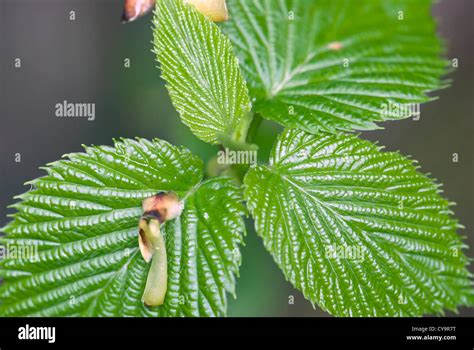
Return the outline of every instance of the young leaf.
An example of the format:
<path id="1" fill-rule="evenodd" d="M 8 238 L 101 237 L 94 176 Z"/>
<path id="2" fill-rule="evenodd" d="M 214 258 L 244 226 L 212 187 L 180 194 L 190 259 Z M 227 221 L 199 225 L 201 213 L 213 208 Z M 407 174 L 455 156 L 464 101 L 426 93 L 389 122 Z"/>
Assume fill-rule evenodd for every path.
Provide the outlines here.
<path id="1" fill-rule="evenodd" d="M 7 250 L 6 259 L 0 262 L 0 272 L 5 282 L 0 288 L 0 316 L 38 315 L 43 316 L 213 316 L 226 314 L 226 291 L 234 293 L 235 276 L 240 262 L 239 245 L 244 235 L 243 211 L 240 192 L 227 178 L 217 178 L 202 182 L 202 162 L 188 151 L 160 140 L 153 141 L 124 139 L 115 143 L 115 147 L 86 147 L 86 153 L 68 154 L 68 160 L 55 161 L 46 168 L 48 175 L 31 182 L 32 190 L 20 196 L 21 202 L 14 205 L 18 212 L 14 214 L 13 219 L 3 230 L 7 235 L 1 240 Z M 141 299 L 150 265 L 145 263 L 138 249 L 138 220 L 142 214 L 141 200 L 158 192 L 172 190 L 185 200 L 185 208 L 180 217 L 166 223 L 161 229 L 166 241 L 168 264 L 168 289 L 163 306 L 150 308 L 144 306 Z"/>
<path id="2" fill-rule="evenodd" d="M 184 4 L 182 0 L 158 0 L 154 20 L 154 45 L 157 58 L 161 65 L 162 77 L 166 81 L 172 102 L 180 114 L 182 121 L 189 126 L 195 135 L 206 142 L 214 144 L 221 143 L 221 137 L 229 137 L 239 142 L 245 142 L 247 128 L 250 121 L 249 111 L 251 107 L 246 84 L 241 73 L 238 61 L 234 54 L 230 43 L 228 39 L 215 24 L 198 12 L 192 5 Z"/>
<path id="3" fill-rule="evenodd" d="M 464 246 L 456 232 L 459 224 L 452 218 L 448 202 L 439 195 L 439 188 L 430 179 L 418 172 L 412 162 L 398 153 L 382 152 L 376 145 L 353 136 L 321 134 L 316 136 L 294 129 L 288 129 L 280 136 L 272 152 L 269 166 L 258 166 L 250 170 L 244 179 L 245 187 L 244 197 L 255 220 L 256 230 L 288 280 L 312 302 L 318 304 L 325 310 L 336 316 L 410 316 L 443 313 L 443 308 L 455 310 L 458 305 L 471 304 L 473 299 L 472 278 L 466 267 L 468 260 L 461 250 Z"/>
<path id="4" fill-rule="evenodd" d="M 439 78 L 445 71 L 445 62 L 439 58 L 441 46 L 435 34 L 435 24 L 430 15 L 431 0 L 374 0 L 368 1 L 348 0 L 344 1 L 324 0 L 229 0 L 230 19 L 222 28 L 229 36 L 241 61 L 242 70 L 247 80 L 252 98 L 256 99 L 253 108 L 265 118 L 273 120 L 285 126 L 294 127 L 314 133 L 320 130 L 331 132 L 338 130 L 365 130 L 377 128 L 376 122 L 409 117 L 413 113 L 417 113 L 417 106 L 412 104 L 430 100 L 424 93 L 441 87 Z"/>

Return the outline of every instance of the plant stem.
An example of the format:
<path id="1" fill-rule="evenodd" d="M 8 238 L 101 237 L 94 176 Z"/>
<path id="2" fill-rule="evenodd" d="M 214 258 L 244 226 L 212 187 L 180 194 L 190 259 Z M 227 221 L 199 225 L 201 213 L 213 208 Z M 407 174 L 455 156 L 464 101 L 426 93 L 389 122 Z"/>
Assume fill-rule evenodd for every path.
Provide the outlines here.
<path id="1" fill-rule="evenodd" d="M 233 150 L 246 150 L 244 151 L 252 150 L 256 150 L 259 148 L 255 145 L 247 142 L 248 135 L 249 129 L 252 123 L 254 118 L 254 113 L 250 112 L 243 117 L 239 126 L 232 130 L 227 130 L 227 132 L 218 134 L 218 139 L 223 147 Z"/>
<path id="2" fill-rule="evenodd" d="M 238 142 L 240 143 L 244 143 L 246 142 L 249 129 L 254 117 L 254 113 L 252 112 L 248 112 L 242 119 L 240 126 L 234 131 L 233 135 L 233 139 Z"/>
<path id="3" fill-rule="evenodd" d="M 160 230 L 159 223 L 156 219 L 150 222 L 150 233 L 148 236 L 152 243 L 154 253 L 152 259 L 150 268 L 148 273 L 146 285 L 142 299 L 142 301 L 145 305 L 152 306 L 158 306 L 163 304 L 167 289 L 167 256 L 165 242 Z"/>
<path id="4" fill-rule="evenodd" d="M 250 125 L 247 136 L 247 142 L 251 143 L 252 141 L 253 143 L 256 134 L 262 122 L 262 118 L 260 114 L 259 113 L 255 113 L 253 117 L 253 119 Z"/>
<path id="5" fill-rule="evenodd" d="M 247 114 L 238 128 L 234 132 L 218 135 L 219 140 L 221 143 L 223 151 L 225 148 L 236 151 L 257 151 L 258 147 L 256 144 L 252 143 L 262 122 L 262 118 L 260 114 L 254 113 L 253 112 Z M 207 165 L 207 174 L 212 177 L 222 175 L 232 177 L 238 185 L 242 184 L 243 178 L 248 170 L 250 164 L 235 164 L 219 165 L 217 162 L 217 156 L 209 161 Z"/>

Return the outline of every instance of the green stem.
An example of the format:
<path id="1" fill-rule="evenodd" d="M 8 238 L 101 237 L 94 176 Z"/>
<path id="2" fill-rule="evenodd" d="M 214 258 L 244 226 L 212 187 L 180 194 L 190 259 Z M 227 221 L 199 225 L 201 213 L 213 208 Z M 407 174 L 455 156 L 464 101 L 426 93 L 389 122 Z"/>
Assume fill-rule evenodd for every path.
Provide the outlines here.
<path id="1" fill-rule="evenodd" d="M 228 130 L 226 133 L 222 133 L 218 134 L 218 139 L 222 146 L 229 149 L 236 150 L 257 150 L 258 148 L 256 145 L 247 143 L 247 139 L 248 133 L 254 117 L 254 113 L 250 112 L 243 117 L 239 126 L 232 130 Z"/>
<path id="2" fill-rule="evenodd" d="M 262 122 L 262 118 L 260 114 L 253 113 L 249 113 L 242 121 L 239 127 L 233 132 L 219 134 L 218 137 L 223 149 L 227 148 L 228 149 L 238 151 L 258 151 L 258 146 L 252 143 L 259 128 Z M 241 184 L 245 175 L 248 170 L 249 166 L 248 164 L 243 164 L 221 165 L 217 163 L 217 156 L 209 161 L 207 165 L 207 174 L 212 177 L 221 175 L 233 177 L 237 184 Z"/>
<path id="3" fill-rule="evenodd" d="M 147 278 L 146 285 L 142 299 L 145 305 L 152 306 L 158 306 L 163 304 L 167 289 L 167 256 L 165 242 L 160 230 L 159 223 L 156 219 L 150 222 L 150 230 L 151 234 L 150 237 L 153 247 L 154 252 Z"/>
<path id="4" fill-rule="evenodd" d="M 253 112 L 249 112 L 242 118 L 240 126 L 233 131 L 233 133 L 231 130 L 232 136 L 232 138 L 237 142 L 241 143 L 245 143 L 246 141 L 249 128 L 253 120 L 254 115 Z"/>
<path id="5" fill-rule="evenodd" d="M 263 120 L 260 114 L 256 113 L 255 113 L 252 121 L 249 128 L 247 136 L 247 141 L 249 142 L 253 142 L 256 134 Z"/>

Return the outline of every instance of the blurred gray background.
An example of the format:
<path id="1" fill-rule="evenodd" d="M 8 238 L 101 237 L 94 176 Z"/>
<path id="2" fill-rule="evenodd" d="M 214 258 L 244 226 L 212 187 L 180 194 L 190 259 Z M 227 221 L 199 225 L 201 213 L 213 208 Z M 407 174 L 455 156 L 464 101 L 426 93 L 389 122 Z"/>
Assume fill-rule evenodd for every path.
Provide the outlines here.
<path id="1" fill-rule="evenodd" d="M 12 197 L 27 190 L 23 183 L 45 173 L 37 168 L 58 159 L 65 153 L 81 151 L 81 144 L 111 144 L 111 139 L 119 137 L 159 137 L 176 144 L 182 144 L 206 160 L 215 155 L 216 149 L 200 141 L 181 123 L 169 100 L 151 51 L 151 16 L 127 25 L 120 24 L 122 1 L 118 0 L 0 0 L 0 96 L 1 100 L 0 147 L 0 227 L 7 223 L 7 206 L 13 202 Z M 438 100 L 422 106 L 420 121 L 408 120 L 386 123 L 384 130 L 363 133 L 363 138 L 377 140 L 389 150 L 399 150 L 406 155 L 411 155 L 420 162 L 422 171 L 432 173 L 444 186 L 445 196 L 458 204 L 454 209 L 458 218 L 467 228 L 461 233 L 466 236 L 468 245 L 474 246 L 474 184 L 474 119 L 474 80 L 473 29 L 474 0 L 444 0 L 435 5 L 433 12 L 439 23 L 439 32 L 446 42 L 448 58 L 458 58 L 460 67 L 448 76 L 454 81 L 451 87 L 436 93 Z M 236 300 L 230 299 L 229 316 L 327 316 L 324 312 L 311 306 L 284 278 L 249 225 L 249 231 L 243 251 L 243 263 L 238 283 Z M 63 101 L 96 103 L 96 120 L 55 117 L 55 104 Z M 280 129 L 273 124 L 265 122 L 257 137 L 261 144 L 270 143 Z M 474 316 L 473 309 L 462 309 L 459 315 Z M 452 163 L 452 153 L 459 153 L 459 163 Z M 76 21 L 68 20 L 71 9 L 76 12 Z M 15 58 L 21 58 L 21 68 L 15 68 Z M 16 153 L 21 153 L 21 163 L 14 162 Z M 131 68 L 124 68 L 125 58 L 130 59 Z M 268 145 L 260 153 L 263 159 L 268 151 Z M 288 302 L 290 295 L 296 300 L 292 306 Z M 467 254 L 474 258 L 474 252 L 471 248 Z"/>

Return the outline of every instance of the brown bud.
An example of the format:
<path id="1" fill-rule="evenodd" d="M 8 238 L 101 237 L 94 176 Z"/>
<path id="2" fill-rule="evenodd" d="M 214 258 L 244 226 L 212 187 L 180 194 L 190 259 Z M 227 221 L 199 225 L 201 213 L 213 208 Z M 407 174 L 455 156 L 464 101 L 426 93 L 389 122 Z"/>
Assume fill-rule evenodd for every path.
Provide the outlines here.
<path id="1" fill-rule="evenodd" d="M 142 201 L 142 205 L 144 216 L 153 216 L 161 223 L 175 218 L 180 215 L 183 209 L 183 204 L 174 192 L 162 192 L 147 198 Z"/>
<path id="2" fill-rule="evenodd" d="M 156 219 L 152 220 L 142 217 L 139 222 L 139 234 L 138 238 L 139 242 L 139 248 L 143 258 L 147 263 L 151 261 L 152 257 L 153 257 L 154 251 L 153 243 L 157 234 L 160 230 L 159 223 Z"/>
<path id="3" fill-rule="evenodd" d="M 185 3 L 189 3 L 196 7 L 197 10 L 212 21 L 215 22 L 222 22 L 228 20 L 229 18 L 228 12 L 225 0 L 184 0 Z"/>
<path id="4" fill-rule="evenodd" d="M 140 17 L 144 16 L 146 14 L 152 9 L 155 3 L 155 0 L 125 0 L 123 10 L 122 19 L 122 23 L 127 23 L 135 20 Z"/>
<path id="5" fill-rule="evenodd" d="M 184 2 L 195 6 L 198 11 L 207 17 L 212 21 L 217 22 L 222 22 L 228 20 L 229 18 L 228 12 L 225 0 L 183 0 Z M 122 19 L 122 23 L 127 23 L 135 20 L 147 14 L 153 7 L 155 3 L 155 0 L 125 0 L 124 5 Z"/>

